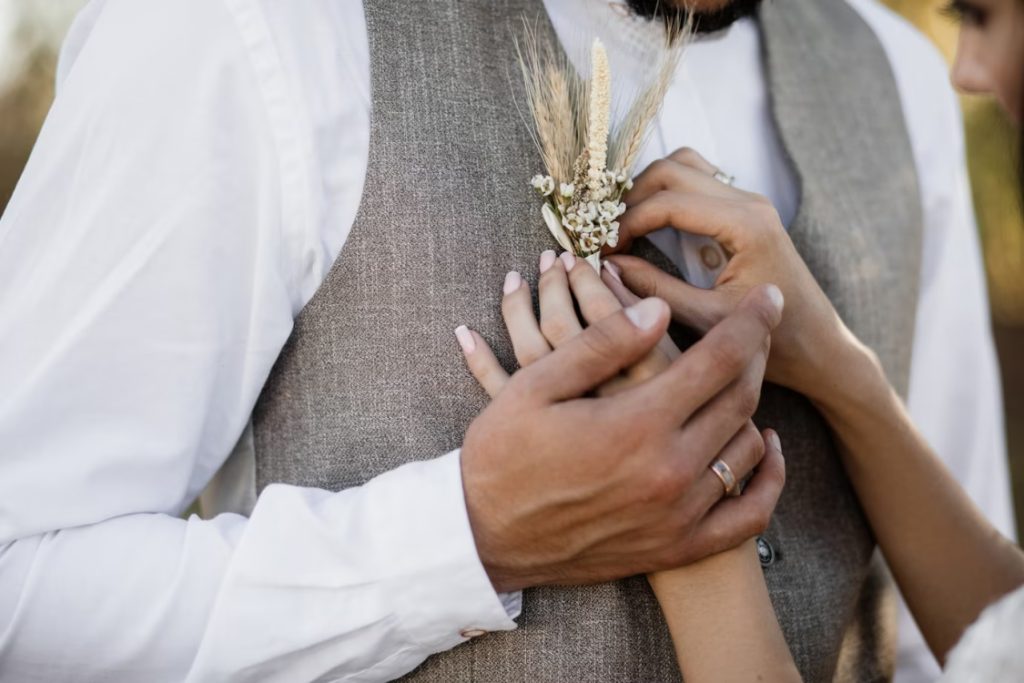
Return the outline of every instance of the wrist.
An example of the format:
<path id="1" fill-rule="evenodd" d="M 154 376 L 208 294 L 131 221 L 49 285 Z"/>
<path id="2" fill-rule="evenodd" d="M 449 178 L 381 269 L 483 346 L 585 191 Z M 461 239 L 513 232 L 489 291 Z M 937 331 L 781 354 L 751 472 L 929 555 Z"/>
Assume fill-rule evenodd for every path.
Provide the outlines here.
<path id="1" fill-rule="evenodd" d="M 819 374 L 820 380 L 813 391 L 805 394 L 830 423 L 834 429 L 861 416 L 883 408 L 892 397 L 892 389 L 884 370 L 876 354 L 847 331 L 847 338 L 843 343 L 835 346 L 826 360 L 816 370 Z"/>
<path id="2" fill-rule="evenodd" d="M 824 342 L 816 340 L 813 348 L 803 352 L 804 362 L 803 380 L 800 386 L 794 388 L 813 402 L 820 410 L 839 410 L 863 400 L 880 385 L 888 386 L 883 370 L 875 353 L 840 323 Z"/>

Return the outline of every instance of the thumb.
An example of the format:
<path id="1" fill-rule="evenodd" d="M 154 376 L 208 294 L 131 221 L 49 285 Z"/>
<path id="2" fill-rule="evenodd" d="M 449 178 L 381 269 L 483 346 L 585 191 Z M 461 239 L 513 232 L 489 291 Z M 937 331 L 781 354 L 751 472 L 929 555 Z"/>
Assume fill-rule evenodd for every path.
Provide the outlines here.
<path id="1" fill-rule="evenodd" d="M 649 298 L 609 316 L 592 325 L 550 354 L 520 371 L 513 381 L 522 390 L 546 403 L 560 401 L 579 397 L 599 387 L 646 356 L 657 344 L 668 327 L 670 312 L 665 302 L 655 298 Z"/>
<path id="2" fill-rule="evenodd" d="M 630 256 L 617 256 L 607 259 L 619 267 L 621 279 L 630 290 L 641 297 L 659 297 L 668 303 L 674 320 L 704 333 L 723 319 L 731 310 L 727 297 L 721 292 L 699 288 L 671 275 L 642 259 Z"/>

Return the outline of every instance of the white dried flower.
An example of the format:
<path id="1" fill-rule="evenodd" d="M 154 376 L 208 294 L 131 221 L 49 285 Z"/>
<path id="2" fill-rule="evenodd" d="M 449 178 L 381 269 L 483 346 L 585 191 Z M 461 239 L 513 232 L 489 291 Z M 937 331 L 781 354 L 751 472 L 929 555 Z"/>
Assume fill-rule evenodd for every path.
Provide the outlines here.
<path id="1" fill-rule="evenodd" d="M 549 196 L 554 192 L 555 182 L 553 178 L 549 175 L 541 175 L 537 174 L 531 180 L 531 186 L 544 196 Z"/>
<path id="2" fill-rule="evenodd" d="M 562 223 L 564 227 L 574 233 L 580 232 L 586 222 L 575 212 L 563 214 Z"/>
<path id="3" fill-rule="evenodd" d="M 572 198 L 575 193 L 576 189 L 574 183 L 560 183 L 560 193 L 562 197 L 567 198 Z"/>

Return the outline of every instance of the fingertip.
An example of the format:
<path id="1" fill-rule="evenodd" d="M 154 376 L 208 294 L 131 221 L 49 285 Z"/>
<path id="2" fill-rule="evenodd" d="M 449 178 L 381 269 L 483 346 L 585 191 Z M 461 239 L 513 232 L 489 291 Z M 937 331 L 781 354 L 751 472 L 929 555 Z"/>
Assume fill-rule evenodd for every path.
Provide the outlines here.
<path id="1" fill-rule="evenodd" d="M 503 294 L 508 295 L 519 289 L 522 284 L 523 280 L 520 274 L 516 271 L 509 271 L 506 276 L 503 285 Z"/>
<path id="2" fill-rule="evenodd" d="M 775 284 L 768 284 L 766 287 L 766 292 L 769 299 L 777 310 L 779 315 L 781 316 L 784 310 L 785 302 L 782 291 Z"/>
<path id="3" fill-rule="evenodd" d="M 557 256 L 554 250 L 546 250 L 541 253 L 539 263 L 539 270 L 541 274 L 545 273 L 553 266 L 554 266 L 557 259 Z"/>
<path id="4" fill-rule="evenodd" d="M 565 250 L 559 257 L 566 272 L 571 272 L 576 264 L 577 260 L 575 255 Z"/>
<path id="5" fill-rule="evenodd" d="M 625 311 L 627 317 L 633 325 L 642 330 L 647 331 L 666 324 L 669 316 L 669 308 L 667 303 L 658 297 L 649 297 L 629 307 Z"/>
<path id="6" fill-rule="evenodd" d="M 464 354 L 467 356 L 471 355 L 476 349 L 477 344 L 475 335 L 464 325 L 460 325 L 454 331 L 456 338 Z"/>
<path id="7" fill-rule="evenodd" d="M 758 311 L 770 330 L 774 330 L 781 322 L 784 305 L 784 297 L 778 287 L 772 284 L 758 285 L 750 291 L 743 300 L 743 304 L 754 308 Z"/>

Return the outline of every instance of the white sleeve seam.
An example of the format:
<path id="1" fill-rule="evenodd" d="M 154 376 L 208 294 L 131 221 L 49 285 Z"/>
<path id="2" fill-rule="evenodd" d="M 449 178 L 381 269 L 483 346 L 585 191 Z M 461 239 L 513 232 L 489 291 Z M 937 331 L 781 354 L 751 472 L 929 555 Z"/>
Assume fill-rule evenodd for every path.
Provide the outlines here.
<path id="1" fill-rule="evenodd" d="M 311 232 L 309 222 L 314 213 L 309 204 L 310 181 L 299 122 L 300 118 L 290 102 L 289 91 L 284 66 L 275 46 L 264 14 L 253 0 L 223 0 L 233 17 L 258 83 L 271 129 L 280 169 L 282 242 L 285 248 L 286 264 L 303 264 L 302 240 L 296 237 Z M 292 267 L 286 274 L 293 312 L 300 310 L 304 302 L 301 277 L 302 268 Z"/>

